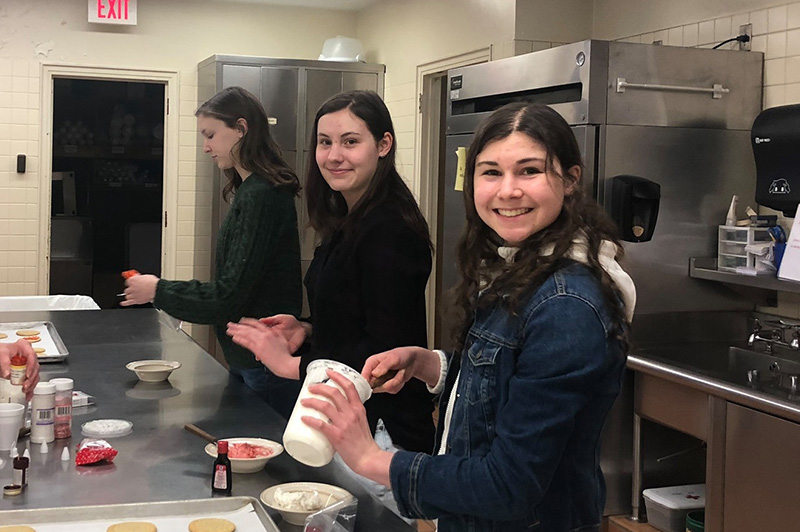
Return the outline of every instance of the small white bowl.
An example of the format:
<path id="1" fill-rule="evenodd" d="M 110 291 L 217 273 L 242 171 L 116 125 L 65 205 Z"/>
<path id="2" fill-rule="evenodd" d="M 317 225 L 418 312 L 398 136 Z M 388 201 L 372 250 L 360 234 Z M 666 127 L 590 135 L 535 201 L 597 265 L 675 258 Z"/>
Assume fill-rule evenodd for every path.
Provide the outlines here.
<path id="1" fill-rule="evenodd" d="M 181 363 L 177 361 L 157 360 L 141 360 L 128 363 L 125 368 L 135 372 L 139 379 L 144 382 L 161 382 L 167 380 L 172 372 L 181 367 Z"/>
<path id="2" fill-rule="evenodd" d="M 235 473 L 254 473 L 262 470 L 269 460 L 281 454 L 284 450 L 281 444 L 271 440 L 258 438 L 236 437 L 238 438 L 224 438 L 229 444 L 229 454 L 231 444 L 240 443 L 248 443 L 252 445 L 268 448 L 272 451 L 271 455 L 266 457 L 248 458 L 230 458 L 231 464 L 231 470 Z M 210 443 L 205 446 L 205 452 L 216 459 L 217 453 L 217 448 L 215 443 Z"/>
<path id="3" fill-rule="evenodd" d="M 291 524 L 303 526 L 308 516 L 336 503 L 354 497 L 348 491 L 332 485 L 312 482 L 293 482 L 276 485 L 266 489 L 260 495 L 260 500 L 267 506 L 281 513 L 284 520 Z M 275 492 L 279 489 L 285 492 L 305 492 L 310 494 L 316 492 L 320 499 L 321 506 L 317 508 L 302 510 L 293 507 L 289 509 L 278 504 L 275 499 Z"/>

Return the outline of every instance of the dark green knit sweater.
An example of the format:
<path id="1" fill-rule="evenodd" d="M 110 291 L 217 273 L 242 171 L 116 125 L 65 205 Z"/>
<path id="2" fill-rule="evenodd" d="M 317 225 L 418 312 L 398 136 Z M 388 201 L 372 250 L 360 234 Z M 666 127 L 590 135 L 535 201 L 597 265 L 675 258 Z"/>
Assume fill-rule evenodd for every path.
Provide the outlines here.
<path id="1" fill-rule="evenodd" d="M 226 323 L 245 317 L 257 318 L 282 313 L 300 315 L 302 304 L 301 274 L 297 219 L 293 194 L 284 187 L 275 187 L 260 175 L 252 174 L 238 188 L 231 208 L 219 230 L 215 261 L 216 273 L 212 282 L 158 280 L 154 305 L 176 318 L 193 323 L 214 325 L 216 334 L 228 364 L 240 368 L 253 368 L 262 365 L 250 351 L 233 343 L 226 333 Z"/>

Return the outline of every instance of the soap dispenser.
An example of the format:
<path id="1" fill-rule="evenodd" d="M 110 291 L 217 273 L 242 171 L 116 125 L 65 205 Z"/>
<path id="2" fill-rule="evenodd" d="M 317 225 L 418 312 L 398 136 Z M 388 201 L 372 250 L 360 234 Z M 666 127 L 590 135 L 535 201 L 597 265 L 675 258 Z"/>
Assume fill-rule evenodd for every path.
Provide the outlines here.
<path id="1" fill-rule="evenodd" d="M 651 241 L 656 224 L 660 201 L 660 185 L 643 177 L 628 175 L 619 175 L 612 178 L 612 191 L 609 213 L 619 227 L 621 239 L 630 242 L 644 242 Z"/>

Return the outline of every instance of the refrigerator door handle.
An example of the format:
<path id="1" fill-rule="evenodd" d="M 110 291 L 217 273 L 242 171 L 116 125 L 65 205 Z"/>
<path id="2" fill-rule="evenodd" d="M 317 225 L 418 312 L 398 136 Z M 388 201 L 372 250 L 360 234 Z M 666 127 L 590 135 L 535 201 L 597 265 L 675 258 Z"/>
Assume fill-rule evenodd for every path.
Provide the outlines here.
<path id="1" fill-rule="evenodd" d="M 721 99 L 723 95 L 730 92 L 730 89 L 724 87 L 720 84 L 713 84 L 712 88 L 683 86 L 677 85 L 645 84 L 627 82 L 626 78 L 619 77 L 616 81 L 616 93 L 622 93 L 629 89 L 654 90 L 681 92 L 712 93 L 712 99 Z"/>

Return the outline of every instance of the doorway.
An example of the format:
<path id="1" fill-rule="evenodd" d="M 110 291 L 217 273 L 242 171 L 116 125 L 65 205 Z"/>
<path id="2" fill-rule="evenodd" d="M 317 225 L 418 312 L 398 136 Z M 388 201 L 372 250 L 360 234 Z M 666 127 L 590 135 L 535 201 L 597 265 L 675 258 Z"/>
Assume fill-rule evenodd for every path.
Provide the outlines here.
<path id="1" fill-rule="evenodd" d="M 53 85 L 53 124 L 51 206 L 50 294 L 82 294 L 91 296 L 101 308 L 116 308 L 120 299 L 115 295 L 124 289 L 120 272 L 130 269 L 161 276 L 161 225 L 162 219 L 165 88 L 163 83 L 56 78 Z"/>
<path id="2" fill-rule="evenodd" d="M 129 269 L 170 277 L 174 276 L 175 255 L 165 253 L 166 249 L 175 249 L 175 232 L 168 222 L 171 211 L 176 210 L 178 131 L 178 112 L 169 113 L 169 100 L 177 101 L 177 73 L 43 65 L 40 218 L 46 224 L 40 242 L 40 293 L 89 295 L 103 308 L 118 308 L 123 286 L 122 271 Z"/>
<path id="3" fill-rule="evenodd" d="M 445 324 L 453 318 L 443 314 L 447 306 L 442 294 L 448 287 L 442 287 L 442 250 L 444 246 L 454 246 L 455 242 L 446 242 L 442 237 L 443 232 L 442 225 L 443 219 L 439 215 L 444 197 L 445 139 L 448 89 L 446 85 L 448 70 L 489 61 L 491 53 L 490 47 L 417 66 L 417 89 L 419 97 L 419 107 L 416 119 L 415 160 L 415 191 L 422 212 L 428 222 L 435 251 L 434 268 L 427 289 L 427 315 L 428 345 L 444 346 L 447 334 Z"/>

